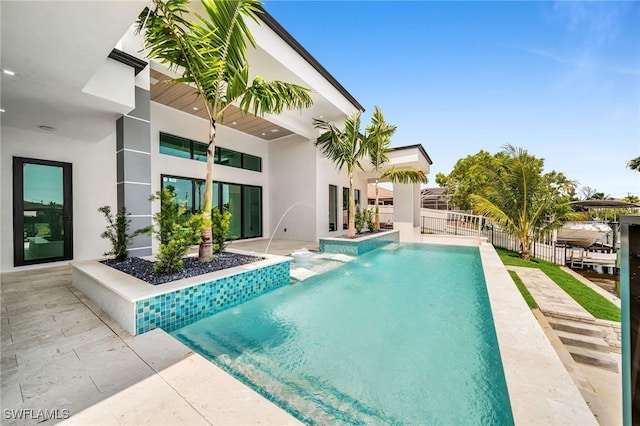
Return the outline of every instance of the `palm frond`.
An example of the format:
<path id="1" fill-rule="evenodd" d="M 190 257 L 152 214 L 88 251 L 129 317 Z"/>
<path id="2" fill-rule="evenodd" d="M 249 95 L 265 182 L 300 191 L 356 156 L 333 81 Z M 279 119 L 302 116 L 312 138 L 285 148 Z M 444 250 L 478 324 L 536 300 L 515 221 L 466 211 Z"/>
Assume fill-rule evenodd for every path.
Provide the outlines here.
<path id="1" fill-rule="evenodd" d="M 308 89 L 299 85 L 280 81 L 272 81 L 268 82 L 260 77 L 256 77 L 253 81 L 251 85 L 242 92 L 239 106 L 241 110 L 251 112 L 257 116 L 262 116 L 267 113 L 278 114 L 287 109 L 302 109 L 310 107 L 313 103 Z"/>
<path id="2" fill-rule="evenodd" d="M 396 169 L 392 167 L 386 171 L 382 174 L 381 178 L 389 178 L 392 182 L 397 183 L 405 184 L 414 183 L 423 183 L 425 184 L 429 181 L 425 173 L 421 171 L 410 169 Z"/>

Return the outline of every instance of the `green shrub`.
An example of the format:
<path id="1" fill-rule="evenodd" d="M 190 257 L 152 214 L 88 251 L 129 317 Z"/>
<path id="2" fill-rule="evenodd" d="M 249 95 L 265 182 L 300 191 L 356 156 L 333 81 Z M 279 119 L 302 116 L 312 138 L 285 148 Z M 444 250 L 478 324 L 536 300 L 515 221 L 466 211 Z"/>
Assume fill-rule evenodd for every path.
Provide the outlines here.
<path id="1" fill-rule="evenodd" d="M 203 225 L 203 218 L 200 214 L 187 217 L 184 206 L 175 203 L 173 187 L 169 186 L 151 196 L 149 201 L 158 200 L 162 203 L 160 212 L 156 213 L 153 218 L 157 226 L 153 233 L 160 242 L 159 251 L 157 255 L 158 261 L 154 266 L 154 270 L 168 274 L 180 271 L 183 266 L 183 258 L 191 246 L 199 244 L 201 239 L 200 235 Z"/>
<path id="2" fill-rule="evenodd" d="M 374 232 L 375 230 L 375 215 L 372 209 L 368 209 L 366 207 L 363 211 L 364 219 L 366 223 L 367 228 L 369 232 Z"/>
<path id="3" fill-rule="evenodd" d="M 221 212 L 217 206 L 212 209 L 211 221 L 213 251 L 218 254 L 222 253 L 228 244 L 227 238 L 230 227 L 231 213 L 226 209 Z"/>
<path id="4" fill-rule="evenodd" d="M 356 206 L 354 221 L 355 221 L 355 228 L 357 233 L 361 233 L 364 226 L 365 219 L 364 218 L 363 212 L 361 211 L 359 206 Z"/>
<path id="5" fill-rule="evenodd" d="M 104 206 L 97 209 L 104 215 L 108 222 L 106 229 L 101 235 L 101 238 L 108 239 L 112 245 L 112 249 L 108 252 L 104 253 L 105 256 L 114 256 L 115 260 L 120 261 L 126 260 L 129 256 L 128 247 L 133 241 L 134 237 L 141 234 L 147 234 L 151 232 L 151 227 L 139 229 L 129 235 L 129 226 L 131 221 L 127 217 L 126 207 L 121 208 L 118 212 L 115 217 L 112 215 L 110 206 Z"/>

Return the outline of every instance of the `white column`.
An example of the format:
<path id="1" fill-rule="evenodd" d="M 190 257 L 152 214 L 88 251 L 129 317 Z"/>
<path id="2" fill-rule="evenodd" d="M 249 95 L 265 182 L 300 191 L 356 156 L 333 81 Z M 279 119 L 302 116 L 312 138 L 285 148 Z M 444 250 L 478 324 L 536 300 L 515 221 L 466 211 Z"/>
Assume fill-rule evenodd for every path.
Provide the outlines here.
<path id="1" fill-rule="evenodd" d="M 414 229 L 420 226 L 420 184 L 394 184 L 393 188 L 394 206 L 394 229 L 400 230 L 400 241 L 407 242 L 413 241 Z"/>

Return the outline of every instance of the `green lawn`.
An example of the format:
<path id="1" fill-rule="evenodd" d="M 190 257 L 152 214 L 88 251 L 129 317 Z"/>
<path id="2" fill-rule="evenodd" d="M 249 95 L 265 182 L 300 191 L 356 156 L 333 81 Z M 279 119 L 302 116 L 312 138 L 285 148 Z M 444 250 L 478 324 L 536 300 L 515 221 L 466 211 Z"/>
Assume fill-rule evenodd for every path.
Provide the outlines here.
<path id="1" fill-rule="evenodd" d="M 518 254 L 507 250 L 496 248 L 497 251 L 503 263 L 507 265 L 537 268 L 541 270 L 584 308 L 596 318 L 620 322 L 621 313 L 619 308 L 569 274 L 564 271 L 557 265 L 537 259 L 533 259 L 530 261 L 525 261 L 519 258 Z"/>
<path id="2" fill-rule="evenodd" d="M 535 301 L 522 281 L 515 271 L 508 271 L 514 281 L 518 289 L 522 295 L 530 309 L 533 309 L 539 307 Z"/>

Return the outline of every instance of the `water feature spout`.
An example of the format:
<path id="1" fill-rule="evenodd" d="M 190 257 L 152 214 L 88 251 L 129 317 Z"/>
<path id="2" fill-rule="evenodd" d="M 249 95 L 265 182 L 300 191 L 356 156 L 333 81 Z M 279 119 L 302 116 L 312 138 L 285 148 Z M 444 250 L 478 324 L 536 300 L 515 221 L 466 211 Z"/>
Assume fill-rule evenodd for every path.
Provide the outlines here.
<path id="1" fill-rule="evenodd" d="M 278 228 L 289 211 L 293 209 L 294 207 L 299 206 L 303 206 L 311 208 L 313 211 L 316 208 L 312 206 L 305 202 L 297 202 L 293 204 L 288 208 L 287 208 L 277 223 L 272 233 L 266 248 L 265 250 L 265 254 L 269 252 L 268 251 L 270 247 L 272 241 Z"/>

